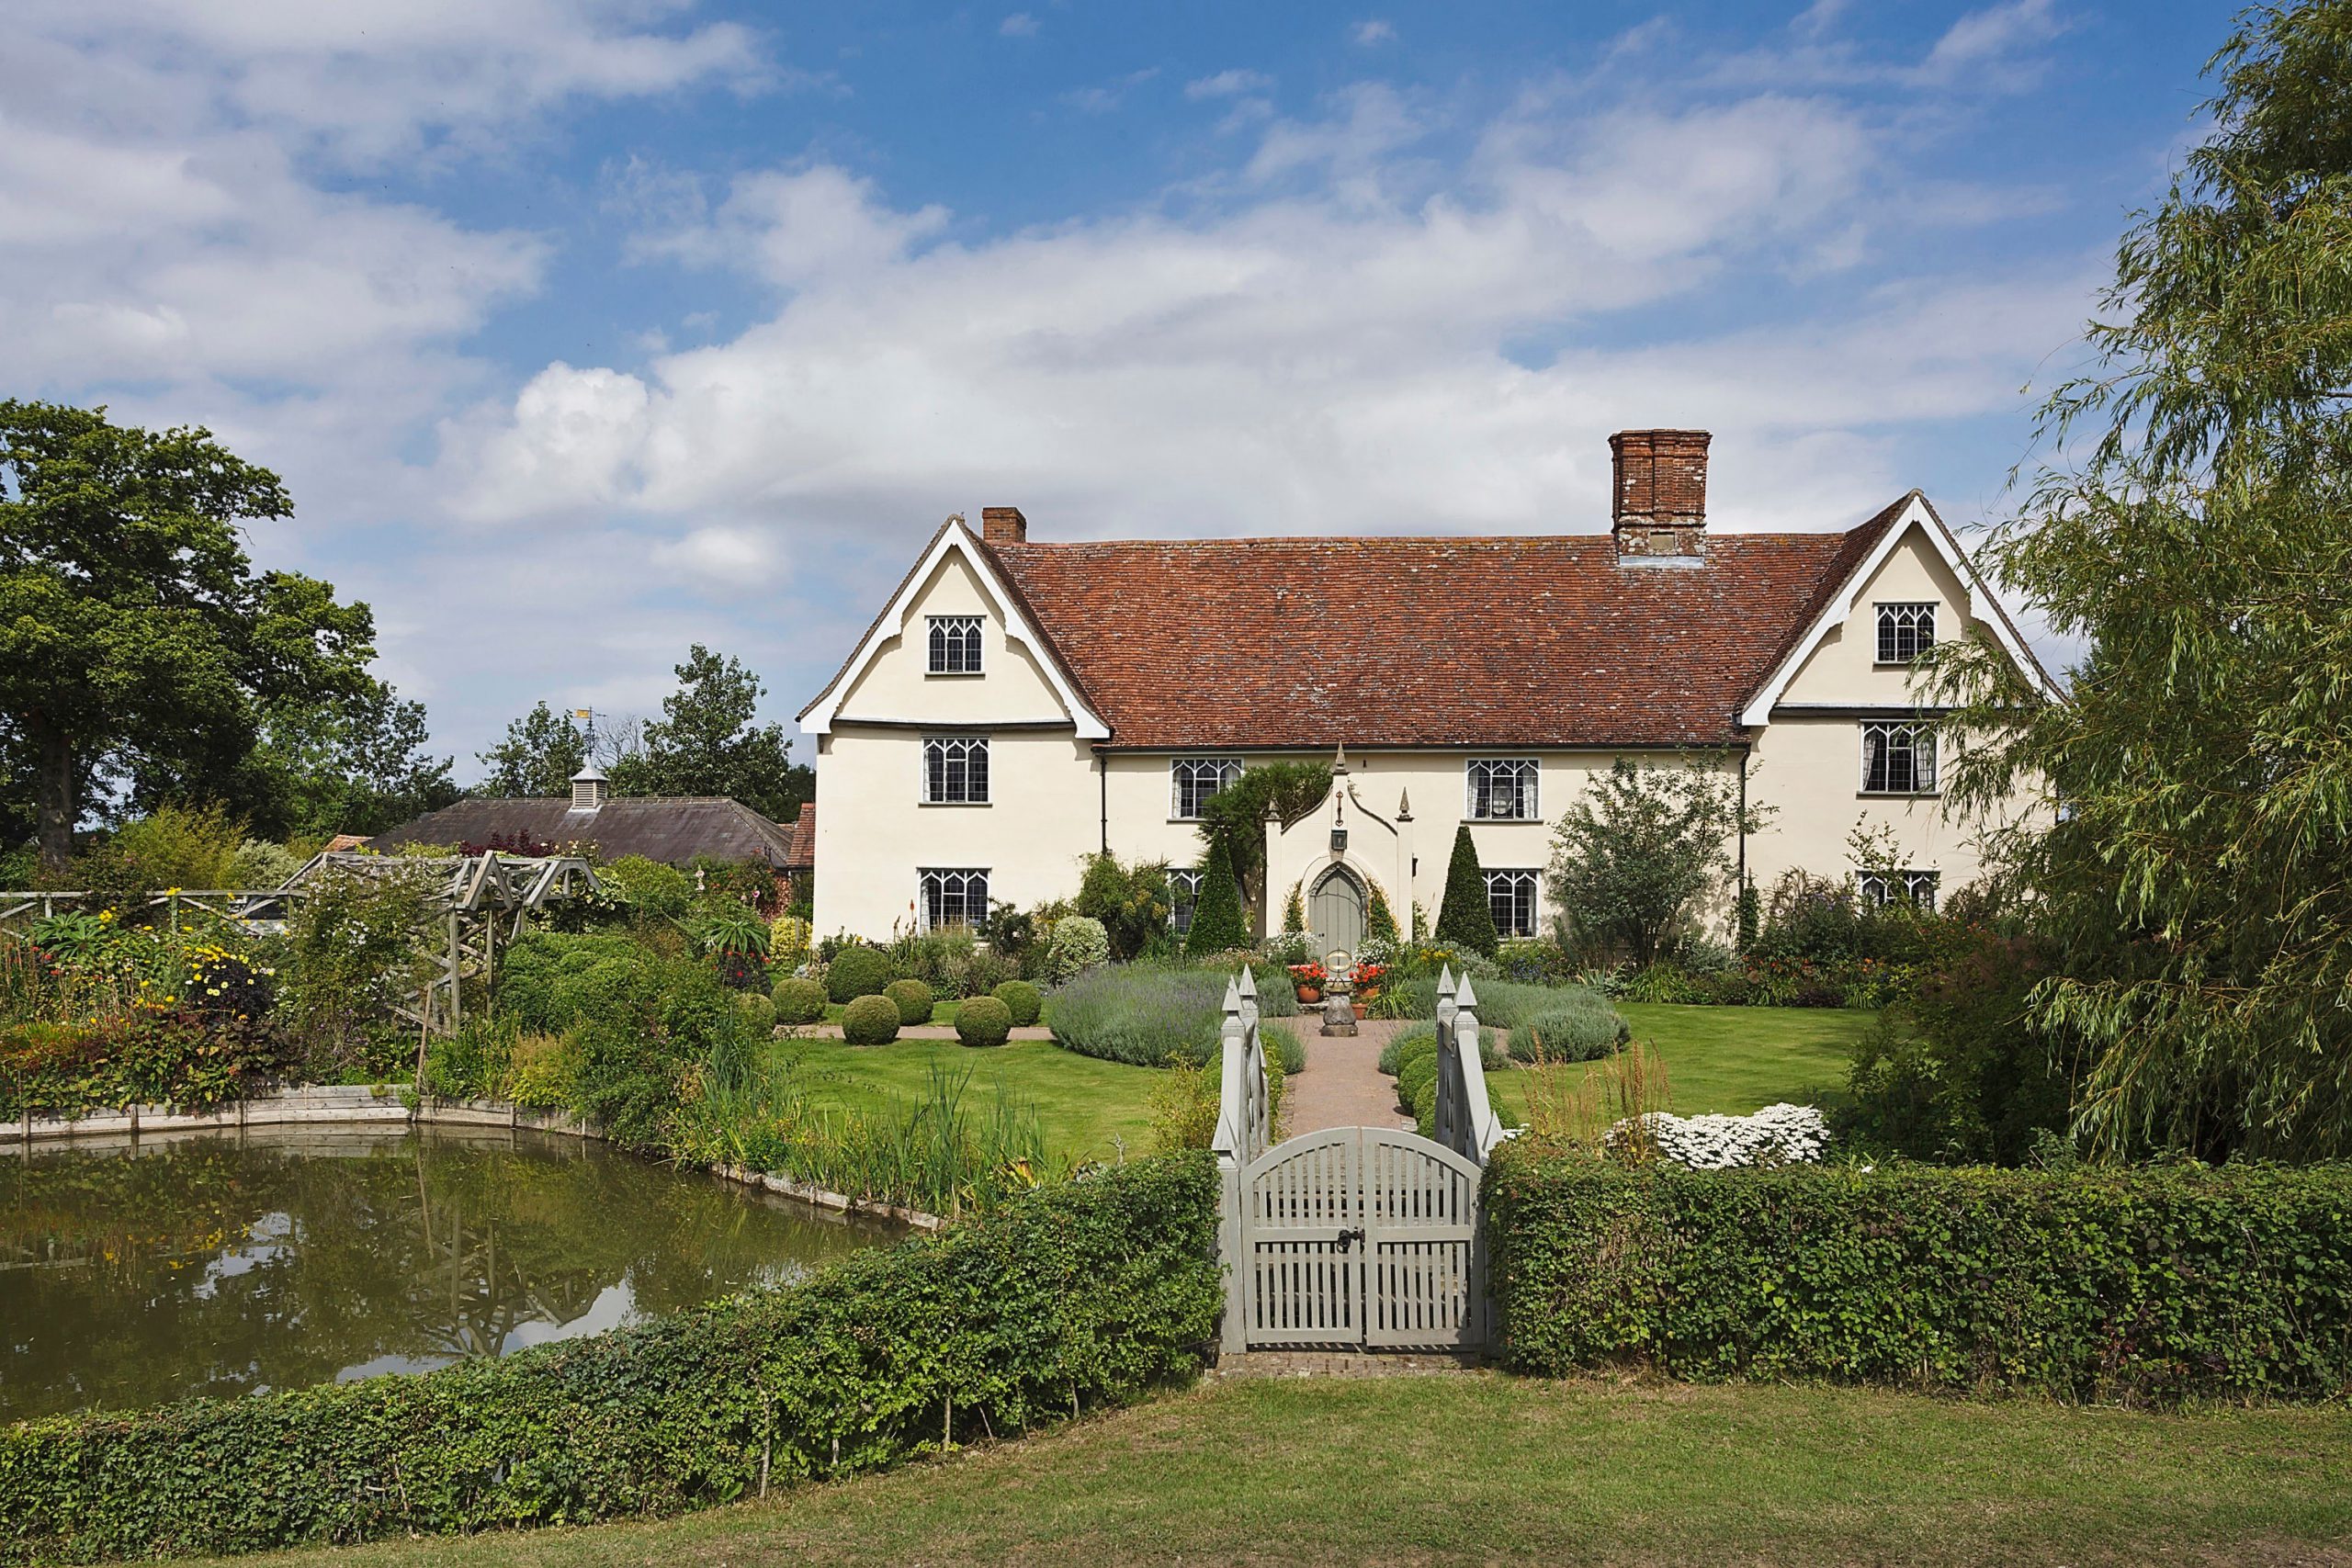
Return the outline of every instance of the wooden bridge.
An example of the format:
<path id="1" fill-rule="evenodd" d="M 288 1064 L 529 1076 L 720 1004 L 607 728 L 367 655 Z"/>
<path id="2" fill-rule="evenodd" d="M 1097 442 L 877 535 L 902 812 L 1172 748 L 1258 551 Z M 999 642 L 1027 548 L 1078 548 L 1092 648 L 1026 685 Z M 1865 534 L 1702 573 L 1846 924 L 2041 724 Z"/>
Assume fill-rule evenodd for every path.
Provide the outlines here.
<path id="1" fill-rule="evenodd" d="M 1224 1179 L 1219 1252 L 1227 1272 L 1221 1348 L 1230 1353 L 1269 1348 L 1466 1349 L 1485 1344 L 1489 1325 L 1479 1185 L 1487 1157 L 1504 1134 L 1491 1108 L 1478 1052 L 1475 991 L 1465 976 L 1458 988 L 1449 969 L 1442 976 L 1437 1005 L 1438 1067 L 1435 1138 L 1382 1127 L 1330 1127 L 1272 1145 L 1256 990 L 1247 969 L 1228 987 L 1223 1032 L 1220 1115 L 1213 1144 Z"/>

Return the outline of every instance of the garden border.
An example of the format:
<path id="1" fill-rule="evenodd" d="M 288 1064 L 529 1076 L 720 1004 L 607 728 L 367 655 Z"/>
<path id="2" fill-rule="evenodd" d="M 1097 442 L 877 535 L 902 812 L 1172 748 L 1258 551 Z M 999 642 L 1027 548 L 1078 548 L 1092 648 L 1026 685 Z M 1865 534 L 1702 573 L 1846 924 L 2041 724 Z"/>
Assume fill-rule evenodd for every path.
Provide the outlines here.
<path id="1" fill-rule="evenodd" d="M 344 1085 L 295 1087 L 208 1111 L 179 1111 L 166 1105 L 141 1105 L 76 1116 L 36 1116 L 28 1111 L 0 1125 L 0 1146 L 17 1145 L 28 1155 L 41 1142 L 204 1132 L 242 1132 L 248 1128 L 328 1124 L 340 1126 L 447 1125 L 529 1131 L 610 1143 L 601 1129 L 565 1111 L 537 1110 L 505 1101 L 420 1097 L 413 1107 L 402 1090 L 379 1086 Z M 690 1168 L 741 1185 L 755 1187 L 829 1211 L 888 1219 L 922 1232 L 940 1232 L 948 1222 L 922 1211 L 856 1197 L 745 1168 L 712 1165 Z"/>

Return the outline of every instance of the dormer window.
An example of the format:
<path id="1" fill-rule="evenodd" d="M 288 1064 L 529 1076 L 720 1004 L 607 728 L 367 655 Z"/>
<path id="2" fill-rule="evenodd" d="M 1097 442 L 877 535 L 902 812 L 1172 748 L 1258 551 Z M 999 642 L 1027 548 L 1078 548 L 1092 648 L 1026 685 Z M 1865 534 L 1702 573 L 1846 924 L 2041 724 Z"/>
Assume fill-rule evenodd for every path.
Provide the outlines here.
<path id="1" fill-rule="evenodd" d="M 1936 605 L 1932 603 L 1878 604 L 1876 661 L 1881 664 L 1907 664 L 1934 646 L 1936 639 Z"/>
<path id="2" fill-rule="evenodd" d="M 928 617 L 928 672 L 932 674 L 975 675 L 981 673 L 981 617 L 977 615 L 935 615 Z"/>

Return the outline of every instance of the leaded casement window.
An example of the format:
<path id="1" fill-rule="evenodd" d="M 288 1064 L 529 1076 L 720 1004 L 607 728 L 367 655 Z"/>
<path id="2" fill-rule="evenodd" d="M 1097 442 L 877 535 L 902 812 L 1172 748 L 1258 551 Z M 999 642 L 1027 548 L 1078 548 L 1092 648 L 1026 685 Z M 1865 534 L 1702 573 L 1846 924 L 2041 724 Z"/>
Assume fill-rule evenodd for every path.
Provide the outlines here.
<path id="1" fill-rule="evenodd" d="M 1490 908 L 1498 936 L 1509 938 L 1532 937 L 1535 933 L 1537 873 L 1532 869 L 1485 870 L 1484 874 Z"/>
<path id="2" fill-rule="evenodd" d="M 1860 901 L 1876 908 L 1898 902 L 1907 903 L 1925 913 L 1933 913 L 1937 906 L 1939 873 L 1932 870 L 1903 870 L 1888 872 L 1859 872 L 1855 882 Z"/>
<path id="3" fill-rule="evenodd" d="M 1534 759 L 1472 760 L 1466 763 L 1467 795 L 1465 816 L 1479 820 L 1534 820 L 1539 818 L 1538 795 L 1539 764 Z"/>
<path id="4" fill-rule="evenodd" d="M 933 615 L 928 617 L 928 672 L 934 674 L 977 674 L 981 672 L 981 617 L 977 615 Z"/>
<path id="5" fill-rule="evenodd" d="M 979 805 L 989 802 L 989 741 L 981 737 L 928 737 L 923 743 L 922 801 L 926 804 Z"/>
<path id="6" fill-rule="evenodd" d="M 1922 795 L 1934 793 L 1937 787 L 1936 748 L 1933 729 L 1920 723 L 1872 723 L 1861 725 L 1861 789 L 1864 794 Z"/>
<path id="7" fill-rule="evenodd" d="M 926 931 L 956 926 L 978 926 L 989 913 L 988 873 L 987 869 L 926 869 L 920 872 L 919 907 Z"/>
<path id="8" fill-rule="evenodd" d="M 1180 819 L 1197 819 L 1207 801 L 1239 779 L 1243 766 L 1238 759 L 1211 757 L 1177 758 L 1170 761 L 1171 817 Z"/>
<path id="9" fill-rule="evenodd" d="M 1876 660 L 1883 664 L 1908 663 L 1934 646 L 1936 639 L 1936 605 L 1932 603 L 1896 603 L 1877 604 Z"/>
<path id="10" fill-rule="evenodd" d="M 1182 935 L 1188 932 L 1196 909 L 1204 882 L 1202 871 L 1196 869 L 1171 868 L 1168 874 L 1172 906 L 1171 923 L 1175 933 Z"/>

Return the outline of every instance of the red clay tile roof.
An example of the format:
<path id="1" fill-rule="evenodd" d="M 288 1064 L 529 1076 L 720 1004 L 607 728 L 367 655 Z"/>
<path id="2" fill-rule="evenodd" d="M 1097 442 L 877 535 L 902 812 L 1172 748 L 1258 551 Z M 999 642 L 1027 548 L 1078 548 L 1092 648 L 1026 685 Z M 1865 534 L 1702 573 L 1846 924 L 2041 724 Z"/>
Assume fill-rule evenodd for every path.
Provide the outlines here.
<path id="1" fill-rule="evenodd" d="M 416 844 L 488 843 L 492 837 L 523 838 L 557 845 L 591 844 L 607 860 L 632 854 L 683 866 L 702 854 L 728 862 L 763 861 L 775 867 L 790 866 L 792 827 L 775 823 L 729 797 L 612 797 L 594 810 L 574 810 L 568 796 L 504 798 L 472 796 L 372 837 L 367 843 L 377 850 Z"/>
<path id="2" fill-rule="evenodd" d="M 1271 538 L 984 545 L 1113 731 L 1113 748 L 1153 749 L 1368 746 L 1708 745 L 1742 739 L 1736 712 L 1902 510 L 1907 497 L 1848 534 L 1712 534 L 1704 568 L 1619 566 L 1611 536 Z"/>

